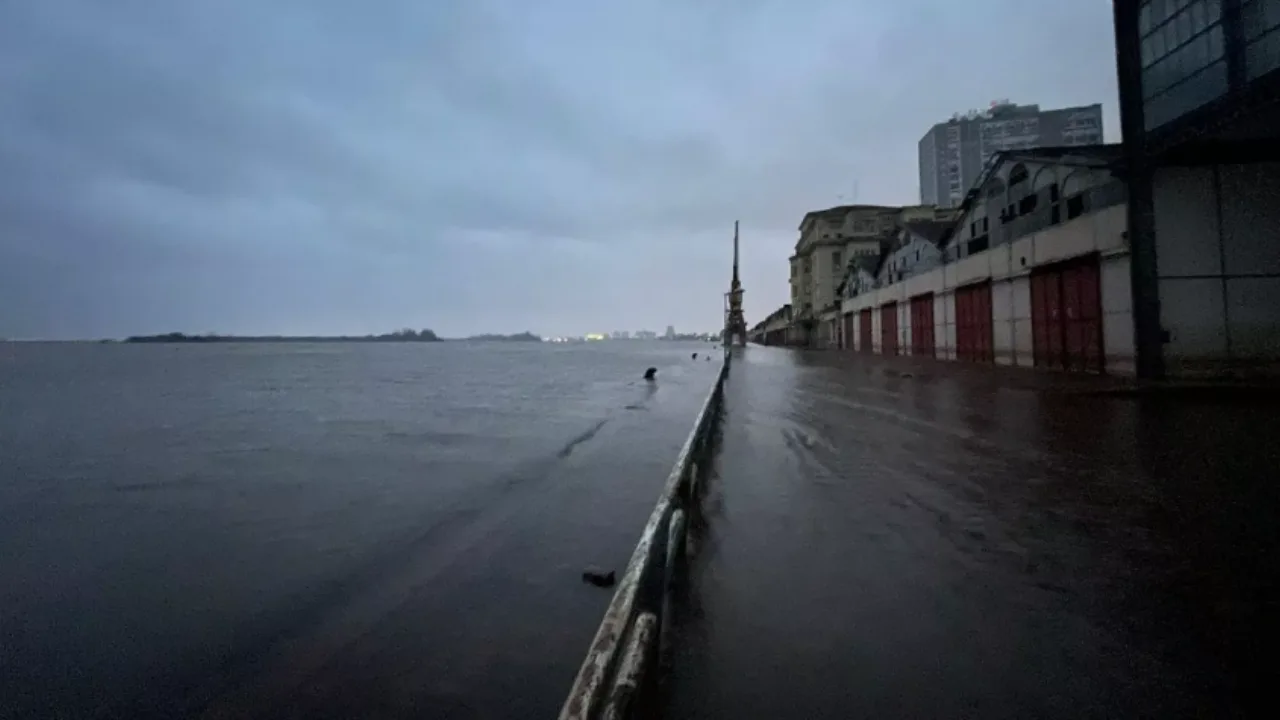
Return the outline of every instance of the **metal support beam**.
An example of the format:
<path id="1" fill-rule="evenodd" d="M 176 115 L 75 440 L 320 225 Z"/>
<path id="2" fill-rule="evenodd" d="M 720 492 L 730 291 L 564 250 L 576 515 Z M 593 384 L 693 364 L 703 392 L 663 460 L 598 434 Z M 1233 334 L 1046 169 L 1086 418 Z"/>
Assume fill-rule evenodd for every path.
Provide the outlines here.
<path id="1" fill-rule="evenodd" d="M 1154 169 L 1147 146 L 1143 102 L 1138 2 L 1117 1 L 1113 5 L 1122 132 L 1125 162 L 1129 169 L 1127 206 L 1132 300 L 1136 351 L 1136 373 L 1141 378 L 1156 379 L 1164 376 L 1163 347 L 1163 332 L 1161 327 L 1152 184 Z"/>

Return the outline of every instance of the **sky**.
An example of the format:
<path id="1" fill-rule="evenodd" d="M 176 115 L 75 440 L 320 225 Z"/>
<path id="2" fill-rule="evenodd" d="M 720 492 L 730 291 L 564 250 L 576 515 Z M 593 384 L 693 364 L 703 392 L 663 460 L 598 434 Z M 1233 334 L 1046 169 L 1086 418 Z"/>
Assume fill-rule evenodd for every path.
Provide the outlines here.
<path id="1" fill-rule="evenodd" d="M 493 332 L 559 335 L 628 330 L 712 331 L 720 327 L 731 265 L 733 222 L 741 221 L 741 269 L 747 319 L 752 325 L 788 300 L 788 262 L 804 212 L 849 202 L 901 205 L 918 202 L 917 141 L 935 123 L 1000 97 L 1048 108 L 1102 102 L 1107 140 L 1119 140 L 1110 0 L 615 0 L 110 0 L 9 0 L 0 3 L 0 337 L 70 339 L 177 331 L 252 334 L 365 334 L 412 326 L 451 336 Z"/>

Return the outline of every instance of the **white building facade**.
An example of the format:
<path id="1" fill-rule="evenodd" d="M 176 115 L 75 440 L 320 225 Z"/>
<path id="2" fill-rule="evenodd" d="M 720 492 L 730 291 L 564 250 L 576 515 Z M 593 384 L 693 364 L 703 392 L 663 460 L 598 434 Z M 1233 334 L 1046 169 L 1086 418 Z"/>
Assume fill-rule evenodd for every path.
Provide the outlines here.
<path id="1" fill-rule="evenodd" d="M 933 259 L 921 247 L 922 238 L 913 238 L 886 256 L 875 288 L 845 299 L 842 308 L 851 350 L 896 355 L 924 355 L 943 359 L 1088 372 L 1132 374 L 1134 357 L 1124 185 L 1108 170 L 1118 155 L 1115 147 L 1034 150 L 997 155 L 968 197 L 953 231 L 942 240 Z"/>

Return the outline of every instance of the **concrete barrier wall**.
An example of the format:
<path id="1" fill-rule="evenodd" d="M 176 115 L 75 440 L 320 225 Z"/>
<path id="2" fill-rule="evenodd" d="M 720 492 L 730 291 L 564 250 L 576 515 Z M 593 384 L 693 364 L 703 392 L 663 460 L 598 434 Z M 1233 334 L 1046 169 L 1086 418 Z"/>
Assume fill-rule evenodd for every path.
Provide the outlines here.
<path id="1" fill-rule="evenodd" d="M 630 717 L 643 702 L 646 691 L 654 686 L 654 669 L 663 649 L 671 641 L 668 630 L 671 588 L 674 575 L 681 570 L 689 516 L 698 512 L 698 502 L 706 479 L 722 414 L 723 390 L 734 351 L 726 348 L 723 364 L 672 469 L 586 655 L 559 716 L 560 720 L 588 720 Z"/>

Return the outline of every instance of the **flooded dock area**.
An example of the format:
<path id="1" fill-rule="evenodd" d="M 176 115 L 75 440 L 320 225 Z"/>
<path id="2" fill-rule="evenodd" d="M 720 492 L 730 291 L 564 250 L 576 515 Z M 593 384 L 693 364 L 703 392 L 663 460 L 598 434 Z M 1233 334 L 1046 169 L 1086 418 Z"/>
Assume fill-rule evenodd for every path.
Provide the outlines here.
<path id="1" fill-rule="evenodd" d="M 665 718 L 1032 717 L 1241 717 L 1271 666 L 1265 639 L 1275 628 L 1279 497 L 1273 471 L 1280 456 L 1278 406 L 1205 392 L 1192 396 L 1114 393 L 1114 381 L 956 364 L 750 346 L 737 352 L 725 390 L 725 418 L 719 456 L 692 538 L 689 578 L 673 620 L 676 641 L 664 694 Z"/>

